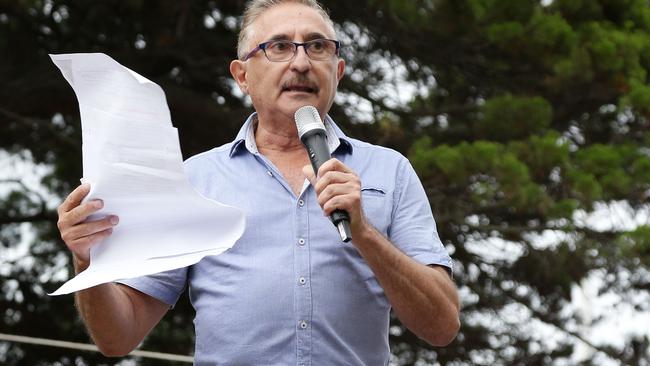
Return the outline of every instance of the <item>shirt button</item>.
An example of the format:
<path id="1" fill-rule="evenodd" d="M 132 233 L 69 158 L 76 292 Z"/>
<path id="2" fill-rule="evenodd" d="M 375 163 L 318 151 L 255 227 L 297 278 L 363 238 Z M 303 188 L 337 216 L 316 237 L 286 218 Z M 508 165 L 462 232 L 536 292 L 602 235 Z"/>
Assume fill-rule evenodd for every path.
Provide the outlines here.
<path id="1" fill-rule="evenodd" d="M 304 206 L 304 202 L 302 199 L 298 201 L 299 206 L 302 206 L 300 207 Z"/>
<path id="2" fill-rule="evenodd" d="M 305 245 L 305 240 L 302 238 L 301 237 L 298 241 L 298 244 L 301 246 Z"/>
<path id="3" fill-rule="evenodd" d="M 300 328 L 302 329 L 306 329 L 308 325 L 306 321 L 301 321 L 300 324 Z"/>
<path id="4" fill-rule="evenodd" d="M 298 280 L 298 281 L 301 285 L 305 285 L 307 281 L 306 280 L 304 277 L 300 277 Z"/>
<path id="5" fill-rule="evenodd" d="M 268 173 L 269 177 L 273 177 L 273 173 L 269 170 L 267 170 L 267 175 Z"/>

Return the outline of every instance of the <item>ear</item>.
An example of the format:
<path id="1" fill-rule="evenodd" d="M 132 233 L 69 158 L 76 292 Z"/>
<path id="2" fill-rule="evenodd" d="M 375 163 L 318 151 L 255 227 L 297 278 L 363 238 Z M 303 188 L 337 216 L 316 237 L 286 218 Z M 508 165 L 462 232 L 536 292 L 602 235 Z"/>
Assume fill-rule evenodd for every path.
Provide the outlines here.
<path id="1" fill-rule="evenodd" d="M 247 75 L 246 66 L 247 66 L 245 62 L 235 59 L 230 64 L 230 72 L 233 78 L 236 82 L 244 95 L 248 95 L 248 85 L 246 77 Z"/>
<path id="2" fill-rule="evenodd" d="M 344 75 L 345 71 L 345 60 L 341 58 L 339 58 L 337 64 L 337 81 L 340 81 Z"/>

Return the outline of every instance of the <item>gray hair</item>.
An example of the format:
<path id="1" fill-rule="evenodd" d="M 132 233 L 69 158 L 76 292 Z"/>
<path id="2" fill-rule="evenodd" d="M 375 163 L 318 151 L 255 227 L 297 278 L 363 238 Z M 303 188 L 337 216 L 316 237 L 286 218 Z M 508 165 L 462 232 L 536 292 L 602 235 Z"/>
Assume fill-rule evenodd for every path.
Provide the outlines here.
<path id="1" fill-rule="evenodd" d="M 328 24 L 334 29 L 334 25 L 327 11 L 319 4 L 317 0 L 252 0 L 249 1 L 243 14 L 242 23 L 238 38 L 237 53 L 239 59 L 243 59 L 246 55 L 248 44 L 252 36 L 251 25 L 262 13 L 274 6 L 286 3 L 295 3 L 304 5 L 317 11 Z"/>

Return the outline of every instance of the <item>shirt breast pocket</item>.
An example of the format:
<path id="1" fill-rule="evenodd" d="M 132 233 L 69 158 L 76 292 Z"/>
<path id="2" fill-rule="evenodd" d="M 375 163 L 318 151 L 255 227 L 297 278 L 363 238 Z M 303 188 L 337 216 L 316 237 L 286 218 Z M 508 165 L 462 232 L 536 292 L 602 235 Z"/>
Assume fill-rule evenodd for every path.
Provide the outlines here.
<path id="1" fill-rule="evenodd" d="M 379 231 L 383 234 L 387 235 L 390 223 L 390 218 L 392 210 L 392 199 L 391 201 L 387 190 L 378 186 L 365 186 L 361 188 L 362 198 L 362 206 L 367 220 Z"/>

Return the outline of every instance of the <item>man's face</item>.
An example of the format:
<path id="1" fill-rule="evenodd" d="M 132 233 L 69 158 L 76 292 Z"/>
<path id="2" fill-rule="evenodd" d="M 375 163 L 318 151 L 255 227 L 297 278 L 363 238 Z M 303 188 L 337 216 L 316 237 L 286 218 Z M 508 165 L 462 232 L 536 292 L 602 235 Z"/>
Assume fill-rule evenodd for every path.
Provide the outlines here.
<path id="1" fill-rule="evenodd" d="M 335 56 L 330 59 L 322 61 L 310 60 L 303 47 L 299 47 L 295 56 L 290 61 L 276 62 L 269 61 L 261 50 L 245 62 L 234 60 L 233 64 L 240 63 L 240 73 L 231 63 L 231 72 L 242 89 L 249 94 L 256 110 L 260 115 L 285 116 L 293 119 L 293 115 L 298 108 L 307 105 L 314 105 L 323 116 L 331 107 L 338 83 L 344 72 L 344 61 Z M 293 3 L 285 3 L 271 8 L 262 13 L 251 26 L 250 42 L 247 46 L 251 50 L 261 43 L 271 40 L 287 40 L 297 42 L 303 42 L 322 38 L 335 39 L 334 31 L 317 11 L 304 5 Z"/>

